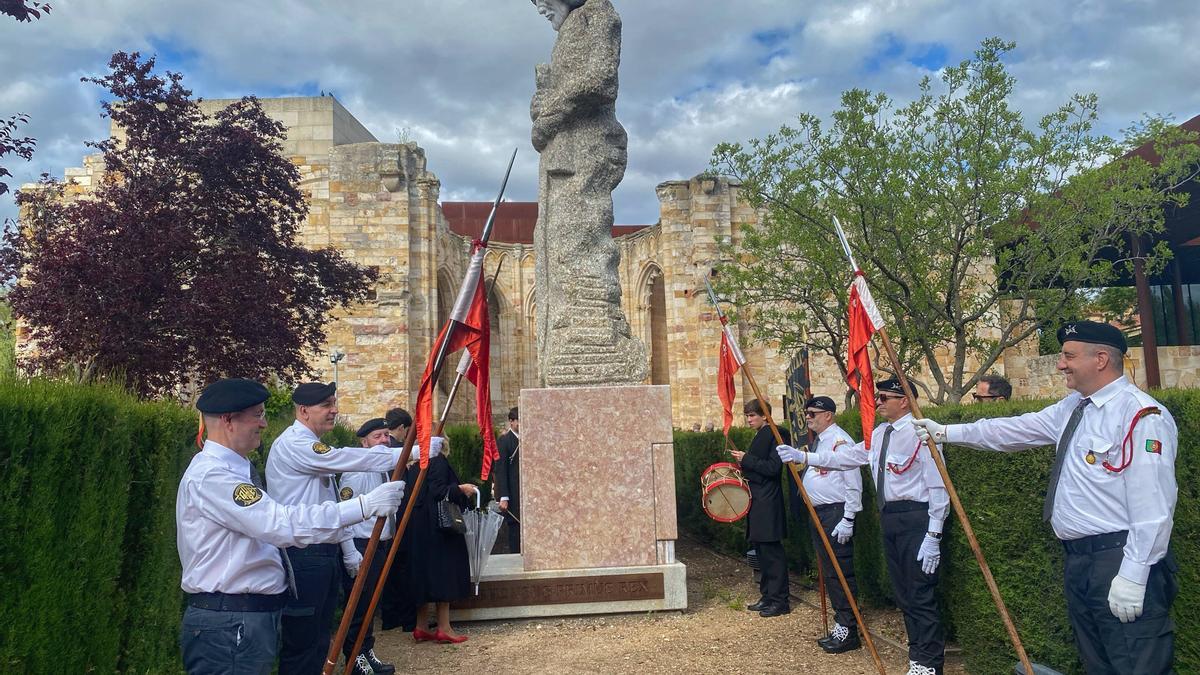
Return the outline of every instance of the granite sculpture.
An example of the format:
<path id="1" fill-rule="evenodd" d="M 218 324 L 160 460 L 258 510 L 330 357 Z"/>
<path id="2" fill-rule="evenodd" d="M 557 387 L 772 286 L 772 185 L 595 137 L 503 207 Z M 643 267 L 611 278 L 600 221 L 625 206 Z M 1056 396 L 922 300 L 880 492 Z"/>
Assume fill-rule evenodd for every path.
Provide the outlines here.
<path id="1" fill-rule="evenodd" d="M 532 0 L 558 33 L 549 63 L 536 66 L 536 91 L 531 104 L 532 142 L 539 155 L 539 217 L 534 234 L 535 258 L 536 326 L 540 380 L 548 387 L 640 384 L 649 373 L 645 346 L 633 336 L 620 304 L 619 251 L 612 238 L 613 212 L 612 192 L 623 178 L 627 160 L 627 134 L 615 115 L 621 40 L 621 19 L 609 0 Z"/>

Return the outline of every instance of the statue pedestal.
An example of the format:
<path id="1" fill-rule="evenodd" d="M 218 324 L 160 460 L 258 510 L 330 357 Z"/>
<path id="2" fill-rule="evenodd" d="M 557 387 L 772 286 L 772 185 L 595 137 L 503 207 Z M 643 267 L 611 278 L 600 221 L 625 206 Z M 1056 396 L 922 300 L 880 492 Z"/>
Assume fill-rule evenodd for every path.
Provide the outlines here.
<path id="1" fill-rule="evenodd" d="M 670 397 L 668 385 L 537 389 L 521 391 L 521 485 L 522 555 L 492 555 L 484 572 L 479 595 L 452 605 L 455 620 L 462 620 L 679 609 L 686 608 L 686 568 L 673 557 L 677 534 Z"/>

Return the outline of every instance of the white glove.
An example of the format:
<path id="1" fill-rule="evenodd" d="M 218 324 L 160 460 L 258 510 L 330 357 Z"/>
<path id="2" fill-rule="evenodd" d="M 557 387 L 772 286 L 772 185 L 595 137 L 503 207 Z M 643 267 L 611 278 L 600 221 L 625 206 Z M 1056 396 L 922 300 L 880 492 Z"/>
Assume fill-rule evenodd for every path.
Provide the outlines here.
<path id="1" fill-rule="evenodd" d="M 404 481 L 391 481 L 383 484 L 364 495 L 360 495 L 359 498 L 364 520 L 374 517 L 384 517 L 392 515 L 398 510 L 404 495 L 405 485 Z"/>
<path id="2" fill-rule="evenodd" d="M 796 463 L 802 466 L 807 465 L 807 452 L 793 447 L 789 445 L 777 445 L 776 450 L 777 454 L 784 463 Z"/>
<path id="3" fill-rule="evenodd" d="M 363 557 L 354 544 L 353 539 L 341 542 L 343 564 L 346 571 L 350 578 L 355 578 L 360 568 Z"/>
<path id="4" fill-rule="evenodd" d="M 1117 574 L 1112 580 L 1108 597 L 1109 608 L 1113 615 L 1123 623 L 1132 623 L 1143 613 L 1143 604 L 1146 586 L 1129 580 Z"/>
<path id="5" fill-rule="evenodd" d="M 849 519 L 843 518 L 832 531 L 832 536 L 841 544 L 845 544 L 850 541 L 854 531 L 854 521 Z"/>
<path id="6" fill-rule="evenodd" d="M 940 539 L 933 537 L 927 533 L 924 538 L 917 555 L 917 561 L 922 562 L 922 571 L 928 574 L 933 574 L 936 570 L 940 562 Z"/>
<path id="7" fill-rule="evenodd" d="M 947 441 L 946 430 L 946 426 L 940 424 L 933 420 L 921 418 L 913 421 L 914 429 L 919 440 L 923 443 L 932 437 L 935 443 L 943 443 Z"/>

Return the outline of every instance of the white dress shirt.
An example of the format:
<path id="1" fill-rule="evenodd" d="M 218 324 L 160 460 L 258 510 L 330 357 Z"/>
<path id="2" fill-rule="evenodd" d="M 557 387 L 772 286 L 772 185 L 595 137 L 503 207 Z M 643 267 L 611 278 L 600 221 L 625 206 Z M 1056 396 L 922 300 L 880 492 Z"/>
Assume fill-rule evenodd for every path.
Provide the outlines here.
<path id="1" fill-rule="evenodd" d="M 380 486 L 390 478 L 385 472 L 348 472 L 341 475 L 339 482 L 339 500 L 344 501 L 354 499 Z M 352 537 L 360 539 L 368 539 L 372 536 L 377 518 L 372 518 L 351 527 L 347 530 Z M 386 520 L 381 536 L 381 540 L 390 540 L 394 535 L 395 527 L 394 516 L 389 516 Z"/>
<path id="2" fill-rule="evenodd" d="M 297 420 L 279 435 L 272 444 L 266 467 L 268 489 L 277 501 L 287 504 L 317 504 L 328 501 L 339 501 L 333 483 L 334 474 L 345 472 L 391 472 L 399 460 L 402 449 L 380 445 L 369 448 L 355 447 L 333 448 L 322 443 L 314 432 Z"/>
<path id="3" fill-rule="evenodd" d="M 883 498 L 885 502 L 909 500 L 928 503 L 928 531 L 942 533 L 949 506 L 949 498 L 944 483 L 928 450 L 916 437 L 910 413 L 895 422 L 881 424 L 874 429 L 872 439 L 877 449 L 870 453 L 862 441 L 848 448 L 839 447 L 837 452 L 821 448 L 807 456 L 810 465 L 830 469 L 850 469 L 869 464 L 871 479 L 876 480 L 885 432 L 889 426 L 894 428 L 888 444 L 887 467 L 882 494 L 877 491 L 876 499 Z"/>
<path id="4" fill-rule="evenodd" d="M 1129 533 L 1119 574 L 1129 580 L 1145 585 L 1151 567 L 1165 556 L 1173 525 L 1173 513 L 1177 498 L 1177 486 L 1174 471 L 1178 434 L 1174 418 L 1161 404 L 1121 376 L 1092 395 L 1066 451 L 1054 500 L 1051 524 L 1056 536 L 1065 541 L 1124 530 Z M 1049 445 L 1057 446 L 1072 413 L 1083 396 L 1074 391 L 1064 399 L 1042 410 L 1014 417 L 980 420 L 973 423 L 947 425 L 947 443 L 1008 452 Z M 1122 446 L 1138 411 L 1155 406 L 1162 412 L 1141 417 L 1131 434 L 1132 462 L 1121 472 L 1110 471 L 1103 462 L 1117 468 L 1122 462 Z M 1090 453 L 1095 462 L 1086 461 Z"/>
<path id="5" fill-rule="evenodd" d="M 844 517 L 851 519 L 862 509 L 862 489 L 861 472 L 859 468 L 838 470 L 810 467 L 804 472 L 803 484 L 814 506 L 844 503 L 845 507 Z M 837 425 L 833 424 L 817 436 L 814 453 L 824 450 L 834 453 L 840 450 L 848 449 L 854 445 L 853 439 Z"/>
<path id="6" fill-rule="evenodd" d="M 289 506 L 278 503 L 251 483 L 249 460 L 210 439 L 193 458 L 180 482 L 176 506 L 177 546 L 182 568 L 181 588 L 188 593 L 204 592 L 278 594 L 289 590 L 278 547 L 337 542 L 342 537 L 343 527 L 363 520 L 362 507 L 357 501 L 304 506 Z"/>

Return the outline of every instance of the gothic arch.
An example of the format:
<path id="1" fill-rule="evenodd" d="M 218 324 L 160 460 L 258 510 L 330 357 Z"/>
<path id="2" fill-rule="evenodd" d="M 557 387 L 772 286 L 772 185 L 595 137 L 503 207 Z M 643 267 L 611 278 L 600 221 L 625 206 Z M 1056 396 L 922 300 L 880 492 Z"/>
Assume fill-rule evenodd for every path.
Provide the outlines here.
<path id="1" fill-rule="evenodd" d="M 660 266 L 654 262 L 647 262 L 639 276 L 639 282 L 637 287 L 638 313 L 642 318 L 641 335 L 650 357 L 650 384 L 661 385 L 670 384 L 670 370 L 667 352 L 668 339 L 667 332 L 667 305 L 665 277 Z"/>

